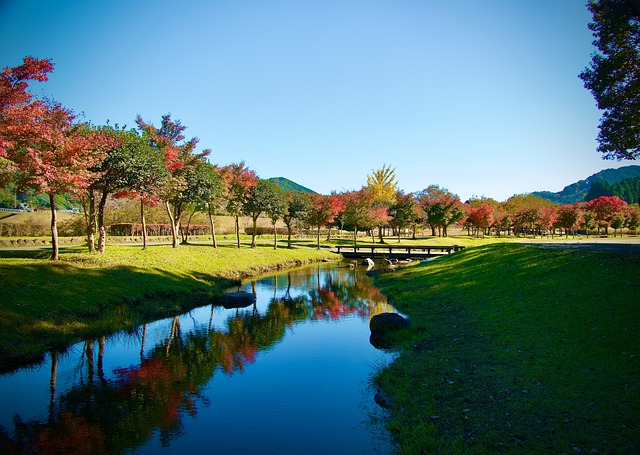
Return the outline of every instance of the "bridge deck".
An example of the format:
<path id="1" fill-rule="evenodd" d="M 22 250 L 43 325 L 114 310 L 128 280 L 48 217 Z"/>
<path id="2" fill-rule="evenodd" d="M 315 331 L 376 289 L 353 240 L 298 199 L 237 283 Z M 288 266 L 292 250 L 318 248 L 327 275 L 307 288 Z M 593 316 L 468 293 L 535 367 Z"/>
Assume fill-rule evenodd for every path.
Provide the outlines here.
<path id="1" fill-rule="evenodd" d="M 452 245 L 454 246 L 435 246 L 405 245 L 367 245 L 345 246 L 341 245 L 335 247 L 334 251 L 342 255 L 346 258 L 364 258 L 368 257 L 373 259 L 377 258 L 414 259 L 429 258 L 453 253 L 464 248 L 464 246 Z"/>

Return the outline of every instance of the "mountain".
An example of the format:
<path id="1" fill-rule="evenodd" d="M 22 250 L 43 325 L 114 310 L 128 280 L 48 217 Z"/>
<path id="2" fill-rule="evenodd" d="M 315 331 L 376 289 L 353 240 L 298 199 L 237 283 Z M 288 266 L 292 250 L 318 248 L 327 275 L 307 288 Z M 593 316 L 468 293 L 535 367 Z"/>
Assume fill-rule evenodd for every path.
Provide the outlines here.
<path id="1" fill-rule="evenodd" d="M 640 177 L 640 165 L 631 165 L 615 169 L 606 169 L 590 176 L 586 179 L 577 182 L 567 186 L 561 192 L 539 191 L 533 192 L 532 194 L 549 200 L 555 203 L 568 204 L 583 201 L 592 184 L 596 182 L 605 182 L 609 184 L 617 183 L 625 179 L 631 178 Z"/>
<path id="2" fill-rule="evenodd" d="M 273 177 L 273 178 L 266 179 L 277 184 L 283 191 L 287 192 L 291 191 L 311 193 L 312 194 L 317 194 L 316 192 L 299 184 L 288 179 L 283 177 Z"/>

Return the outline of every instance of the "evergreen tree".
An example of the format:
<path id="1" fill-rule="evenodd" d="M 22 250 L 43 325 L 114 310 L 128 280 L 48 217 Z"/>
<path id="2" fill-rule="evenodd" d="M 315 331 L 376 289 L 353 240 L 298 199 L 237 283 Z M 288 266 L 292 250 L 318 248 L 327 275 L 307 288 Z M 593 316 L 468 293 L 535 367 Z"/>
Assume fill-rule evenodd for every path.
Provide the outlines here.
<path id="1" fill-rule="evenodd" d="M 584 199 L 587 202 L 598 198 L 602 196 L 613 196 L 614 192 L 611 185 L 605 181 L 595 181 L 591 186 L 589 190 Z"/>

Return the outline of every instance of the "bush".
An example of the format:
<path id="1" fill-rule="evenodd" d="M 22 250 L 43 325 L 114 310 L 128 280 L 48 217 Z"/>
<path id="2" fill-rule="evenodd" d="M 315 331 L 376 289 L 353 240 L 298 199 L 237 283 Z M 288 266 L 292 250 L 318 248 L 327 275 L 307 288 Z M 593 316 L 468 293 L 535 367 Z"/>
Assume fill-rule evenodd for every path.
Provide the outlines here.
<path id="1" fill-rule="evenodd" d="M 31 220 L 18 223 L 0 223 L 0 237 L 46 237 L 51 235 L 50 225 L 46 224 L 38 224 Z M 65 221 L 58 223 L 58 234 L 61 236 L 82 236 L 86 234 L 86 224 L 83 218 L 79 217 L 78 218 Z"/>
<path id="2" fill-rule="evenodd" d="M 273 235 L 273 227 L 270 227 L 260 226 L 256 228 L 256 235 Z M 277 228 L 276 230 L 278 235 L 287 235 L 288 232 L 286 228 Z M 248 227 L 246 228 L 245 229 L 245 234 L 250 235 L 252 235 L 253 231 L 253 227 Z"/>
<path id="3" fill-rule="evenodd" d="M 21 223 L 4 223 L 0 224 L 0 236 L 5 237 L 36 237 L 50 235 L 50 230 L 49 226 L 36 224 L 32 224 L 28 222 Z"/>
<path id="4" fill-rule="evenodd" d="M 86 235 L 87 230 L 85 221 L 83 217 L 78 217 L 78 218 L 64 222 L 58 224 L 58 232 L 60 236 L 81 236 Z"/>

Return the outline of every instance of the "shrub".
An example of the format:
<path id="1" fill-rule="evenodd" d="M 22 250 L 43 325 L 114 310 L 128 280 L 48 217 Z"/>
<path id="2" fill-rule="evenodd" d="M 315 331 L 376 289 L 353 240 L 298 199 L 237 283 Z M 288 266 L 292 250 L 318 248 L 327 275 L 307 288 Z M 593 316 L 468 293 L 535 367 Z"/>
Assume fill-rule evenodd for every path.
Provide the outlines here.
<path id="1" fill-rule="evenodd" d="M 272 235 L 273 233 L 273 227 L 270 227 L 260 226 L 256 228 L 256 235 Z M 288 232 L 286 228 L 277 228 L 276 230 L 278 235 L 287 235 Z M 250 235 L 252 235 L 253 231 L 253 227 L 248 227 L 246 228 L 245 229 L 245 234 Z"/>

